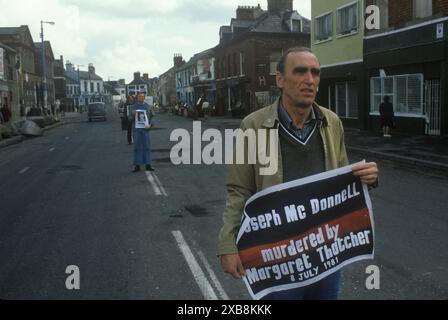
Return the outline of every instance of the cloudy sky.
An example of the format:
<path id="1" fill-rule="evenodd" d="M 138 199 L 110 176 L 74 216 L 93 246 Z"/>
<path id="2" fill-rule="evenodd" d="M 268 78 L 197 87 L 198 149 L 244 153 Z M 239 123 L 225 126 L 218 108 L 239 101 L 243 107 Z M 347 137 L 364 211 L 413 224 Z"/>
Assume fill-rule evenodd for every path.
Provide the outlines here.
<path id="1" fill-rule="evenodd" d="M 88 63 L 93 63 L 98 74 L 105 79 L 116 80 L 120 78 L 131 80 L 134 71 L 140 71 L 153 77 L 162 74 L 172 66 L 174 53 L 181 53 L 186 60 L 196 53 L 215 46 L 219 41 L 219 27 L 230 23 L 230 19 L 235 16 L 235 11 L 238 5 L 261 5 L 263 9 L 267 9 L 267 0 L 60 0 L 0 0 L 1 15 L 0 26 L 13 26 L 28 25 L 35 42 L 40 41 L 40 20 L 54 21 L 56 26 L 44 25 L 45 40 L 50 40 L 56 58 L 62 55 L 76 65 L 85 65 L 80 70 L 86 70 Z M 294 8 L 301 14 L 309 18 L 311 14 L 311 0 L 294 0 Z"/>

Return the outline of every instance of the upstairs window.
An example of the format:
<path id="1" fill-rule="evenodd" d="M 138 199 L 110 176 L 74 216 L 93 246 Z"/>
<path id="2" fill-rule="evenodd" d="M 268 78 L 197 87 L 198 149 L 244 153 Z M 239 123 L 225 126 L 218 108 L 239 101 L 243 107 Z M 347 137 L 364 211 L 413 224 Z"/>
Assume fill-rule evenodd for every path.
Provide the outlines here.
<path id="1" fill-rule="evenodd" d="M 329 13 L 316 18 L 315 21 L 315 41 L 323 41 L 331 38 L 333 34 L 333 17 L 331 12 Z"/>
<path id="2" fill-rule="evenodd" d="M 356 2 L 340 8 L 337 11 L 337 35 L 344 35 L 356 32 L 358 31 L 358 0 Z"/>
<path id="3" fill-rule="evenodd" d="M 269 57 L 270 59 L 270 73 L 271 75 L 275 75 L 277 71 L 277 66 L 280 59 L 282 55 L 282 53 L 279 49 L 279 51 L 277 51 L 270 53 Z"/>
<path id="4" fill-rule="evenodd" d="M 433 14 L 432 0 L 413 0 L 413 8 L 414 18 L 424 18 L 432 16 Z"/>
<path id="5" fill-rule="evenodd" d="M 374 0 L 373 4 L 377 6 L 379 8 L 380 16 L 380 29 L 385 29 L 389 27 L 389 0 Z"/>

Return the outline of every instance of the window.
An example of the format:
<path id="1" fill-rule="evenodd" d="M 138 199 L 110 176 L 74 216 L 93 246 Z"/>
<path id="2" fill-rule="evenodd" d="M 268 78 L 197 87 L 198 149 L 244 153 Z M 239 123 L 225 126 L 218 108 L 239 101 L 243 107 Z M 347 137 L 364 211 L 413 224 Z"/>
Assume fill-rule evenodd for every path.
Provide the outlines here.
<path id="1" fill-rule="evenodd" d="M 271 75 L 275 75 L 277 71 L 277 68 L 278 62 L 280 59 L 282 55 L 282 52 L 280 51 L 277 51 L 270 53 L 269 57 L 270 61 L 270 73 Z"/>
<path id="2" fill-rule="evenodd" d="M 97 83 L 97 92 L 100 92 L 100 83 Z"/>
<path id="3" fill-rule="evenodd" d="M 84 82 L 84 92 L 87 92 L 88 90 L 87 82 Z"/>
<path id="4" fill-rule="evenodd" d="M 238 68 L 237 57 L 237 53 L 234 53 L 233 56 L 233 65 L 234 69 L 233 72 L 233 76 L 237 76 L 238 74 Z"/>
<path id="5" fill-rule="evenodd" d="M 433 12 L 432 4 L 432 0 L 413 0 L 413 8 L 414 18 L 423 18 L 427 17 L 432 16 Z"/>
<path id="6" fill-rule="evenodd" d="M 90 85 L 90 92 L 94 92 L 94 83 L 91 82 Z"/>
<path id="7" fill-rule="evenodd" d="M 324 15 L 316 18 L 315 23 L 315 41 L 321 41 L 326 40 L 331 38 L 333 34 L 333 17 L 331 12 L 329 13 Z"/>
<path id="8" fill-rule="evenodd" d="M 245 61 L 244 52 L 240 52 L 240 75 L 243 76 L 244 76 L 246 71 L 245 70 Z"/>
<path id="9" fill-rule="evenodd" d="M 389 27 L 389 0 L 376 0 L 372 3 L 375 5 L 379 8 L 380 16 L 380 29 L 385 29 Z"/>
<path id="10" fill-rule="evenodd" d="M 345 118 L 358 118 L 358 94 L 356 84 L 356 82 L 343 82 L 341 83 L 336 83 L 336 112 L 340 117 Z"/>
<path id="11" fill-rule="evenodd" d="M 291 31 L 294 32 L 300 32 L 302 31 L 302 27 L 301 20 L 295 19 L 291 19 Z"/>
<path id="12" fill-rule="evenodd" d="M 423 115 L 423 74 L 411 74 L 409 75 L 399 75 L 380 78 L 380 77 L 371 78 L 371 104 L 370 108 L 371 112 L 375 113 L 379 112 L 379 107 L 383 100 L 384 96 L 389 96 L 394 107 L 394 112 L 411 115 Z"/>
<path id="13" fill-rule="evenodd" d="M 358 2 L 357 2 L 341 8 L 337 10 L 337 34 L 342 35 L 349 34 L 358 31 Z"/>

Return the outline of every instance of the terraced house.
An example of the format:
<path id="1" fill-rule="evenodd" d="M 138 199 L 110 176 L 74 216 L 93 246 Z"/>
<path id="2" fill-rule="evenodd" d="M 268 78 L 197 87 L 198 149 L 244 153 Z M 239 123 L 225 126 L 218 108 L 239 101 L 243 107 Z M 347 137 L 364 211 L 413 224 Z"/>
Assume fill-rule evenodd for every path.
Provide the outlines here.
<path id="1" fill-rule="evenodd" d="M 293 0 L 268 0 L 268 10 L 263 10 L 260 5 L 255 7 L 241 6 L 236 9 L 236 18 L 231 19 L 230 25 L 220 27 L 220 43 L 215 49 L 216 91 L 216 114 L 232 113 L 234 115 L 245 115 L 272 103 L 281 94 L 277 88 L 275 79 L 277 63 L 283 52 L 292 46 L 310 46 L 310 21 L 293 9 Z"/>

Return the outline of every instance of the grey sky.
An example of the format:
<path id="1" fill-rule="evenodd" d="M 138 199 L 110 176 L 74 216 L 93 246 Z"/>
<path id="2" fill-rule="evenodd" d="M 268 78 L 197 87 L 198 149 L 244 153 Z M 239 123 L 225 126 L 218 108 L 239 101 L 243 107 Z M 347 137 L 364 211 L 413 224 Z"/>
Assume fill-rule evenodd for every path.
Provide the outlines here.
<path id="1" fill-rule="evenodd" d="M 76 65 L 84 65 L 81 70 L 86 69 L 89 62 L 94 63 L 98 74 L 106 80 L 110 77 L 113 81 L 122 78 L 130 81 L 134 71 L 149 73 L 150 77 L 157 76 L 171 68 L 173 53 L 181 53 L 187 61 L 193 54 L 215 46 L 219 41 L 219 27 L 229 23 L 239 5 L 261 5 L 263 9 L 267 9 L 267 0 L 93 0 L 0 0 L 2 11 L 0 26 L 13 26 L 28 25 L 35 42 L 40 41 L 40 20 L 55 21 L 55 26 L 44 25 L 45 39 L 51 41 L 56 58 L 62 55 Z M 311 0 L 294 0 L 294 8 L 301 14 L 309 18 L 311 14 Z"/>

